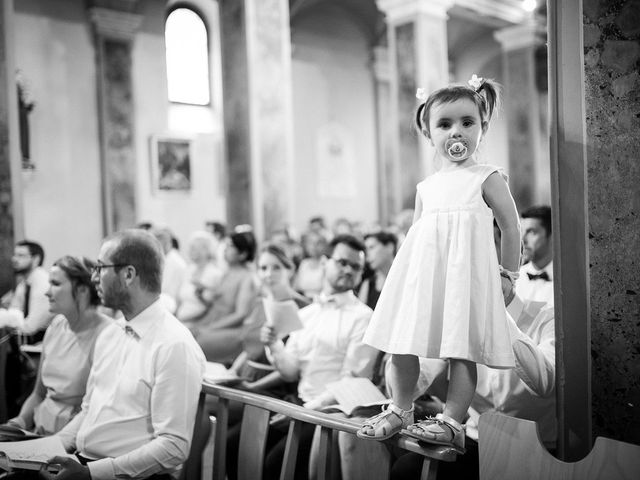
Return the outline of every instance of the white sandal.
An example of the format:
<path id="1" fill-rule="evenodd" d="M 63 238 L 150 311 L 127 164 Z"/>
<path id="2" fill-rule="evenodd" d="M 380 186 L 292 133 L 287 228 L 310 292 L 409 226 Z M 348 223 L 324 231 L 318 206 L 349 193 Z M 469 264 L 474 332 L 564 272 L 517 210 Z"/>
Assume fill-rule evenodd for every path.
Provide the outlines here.
<path id="1" fill-rule="evenodd" d="M 414 407 L 408 410 L 404 410 L 393 404 L 382 407 L 382 412 L 366 420 L 356 434 L 358 438 L 372 440 L 385 440 L 393 436 L 414 422 Z M 365 433 L 365 428 L 372 428 L 372 434 Z M 376 431 L 381 429 L 381 434 L 376 435 Z"/>
<path id="2" fill-rule="evenodd" d="M 426 419 L 408 426 L 401 431 L 402 434 L 416 439 L 420 441 L 433 444 L 451 446 L 464 453 L 465 437 L 465 430 L 463 426 L 454 419 L 439 412 L 435 417 L 430 417 Z"/>

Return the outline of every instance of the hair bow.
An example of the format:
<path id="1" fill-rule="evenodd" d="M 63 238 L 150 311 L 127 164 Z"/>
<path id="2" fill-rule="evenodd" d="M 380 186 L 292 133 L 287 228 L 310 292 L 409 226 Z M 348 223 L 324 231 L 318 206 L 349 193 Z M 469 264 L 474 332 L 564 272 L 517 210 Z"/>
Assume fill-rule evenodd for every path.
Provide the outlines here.
<path id="1" fill-rule="evenodd" d="M 475 74 L 473 74 L 471 78 L 468 82 L 469 86 L 474 89 L 475 92 L 478 92 L 482 86 L 484 84 L 485 80 L 483 77 L 479 77 Z"/>
<path id="2" fill-rule="evenodd" d="M 424 102 L 426 101 L 428 97 L 426 91 L 422 88 L 418 88 L 416 92 L 416 98 L 422 102 Z"/>

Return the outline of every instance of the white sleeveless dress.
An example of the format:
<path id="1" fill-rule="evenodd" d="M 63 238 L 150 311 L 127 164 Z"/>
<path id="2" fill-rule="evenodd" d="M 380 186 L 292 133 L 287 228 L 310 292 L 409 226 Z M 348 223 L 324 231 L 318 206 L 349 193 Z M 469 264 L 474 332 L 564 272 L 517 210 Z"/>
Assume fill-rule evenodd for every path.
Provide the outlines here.
<path id="1" fill-rule="evenodd" d="M 492 173 L 501 171 L 498 167 L 487 165 L 475 165 L 455 170 L 440 172 L 428 177 L 417 185 L 423 208 L 421 216 L 410 229 L 394 260 L 363 341 L 385 352 L 400 354 L 411 354 L 428 358 L 449 358 L 464 359 L 496 368 L 513 368 L 514 361 L 501 286 L 498 260 L 494 242 L 492 210 L 485 203 L 482 196 L 482 184 Z"/>

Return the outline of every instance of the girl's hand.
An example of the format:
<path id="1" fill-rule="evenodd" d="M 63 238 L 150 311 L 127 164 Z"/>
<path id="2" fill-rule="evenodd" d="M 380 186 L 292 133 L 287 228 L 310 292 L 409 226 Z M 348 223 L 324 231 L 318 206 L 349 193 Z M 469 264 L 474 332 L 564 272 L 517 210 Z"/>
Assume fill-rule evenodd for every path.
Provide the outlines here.
<path id="1" fill-rule="evenodd" d="M 501 287 L 504 300 L 506 306 L 508 306 L 512 299 L 515 293 L 515 289 L 514 284 L 511 280 L 501 275 Z"/>
<path id="2" fill-rule="evenodd" d="M 266 324 L 261 328 L 260 335 L 260 341 L 264 344 L 269 346 L 276 342 L 277 339 L 275 334 L 275 330 L 273 326 L 267 325 Z"/>

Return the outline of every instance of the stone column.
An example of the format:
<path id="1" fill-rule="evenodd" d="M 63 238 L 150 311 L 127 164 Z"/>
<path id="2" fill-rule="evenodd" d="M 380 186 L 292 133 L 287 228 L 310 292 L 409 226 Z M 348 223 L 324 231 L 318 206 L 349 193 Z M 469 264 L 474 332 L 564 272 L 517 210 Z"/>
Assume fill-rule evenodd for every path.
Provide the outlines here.
<path id="1" fill-rule="evenodd" d="M 640 150 L 640 95 L 640 76 L 638 69 L 640 58 L 640 4 L 631 0 L 619 1 L 606 6 L 594 0 L 585 0 L 583 4 L 584 66 L 586 117 L 589 249 L 589 263 L 591 339 L 593 437 L 603 436 L 635 444 L 640 444 L 640 330 L 637 323 L 640 316 L 640 278 L 638 274 L 640 234 L 640 164 L 638 159 Z"/>
<path id="2" fill-rule="evenodd" d="M 387 225 L 392 219 L 394 213 L 398 211 L 397 199 L 392 194 L 400 188 L 397 183 L 399 173 L 393 160 L 391 140 L 392 134 L 392 124 L 390 120 L 391 111 L 389 57 L 387 48 L 379 46 L 373 49 L 373 58 L 372 67 L 375 85 L 376 107 L 377 153 L 377 174 L 378 180 L 379 218 L 381 225 Z"/>
<path id="3" fill-rule="evenodd" d="M 15 77 L 14 39 L 13 32 L 14 0 L 6 0 L 0 7 L 0 295 L 13 286 L 13 273 L 11 262 L 15 239 L 23 237 L 21 162 L 19 147 L 17 87 Z M 3 417 L 2 406 L 0 406 L 0 417 Z"/>
<path id="4" fill-rule="evenodd" d="M 272 230 L 290 223 L 292 218 L 293 125 L 292 118 L 291 52 L 289 22 L 289 5 L 287 0 L 223 0 L 219 3 L 221 15 L 225 132 L 228 179 L 228 224 L 251 223 L 259 237 L 269 236 Z"/>
<path id="5" fill-rule="evenodd" d="M 536 202 L 537 182 L 549 184 L 549 179 L 537 179 L 538 172 L 549 170 L 542 163 L 549 162 L 547 152 L 541 152 L 540 129 L 540 103 L 538 90 L 536 84 L 535 57 L 536 48 L 544 42 L 544 33 L 533 21 L 503 29 L 493 34 L 500 44 L 503 52 L 504 84 L 504 114 L 509 120 L 507 130 L 508 134 L 510 186 L 519 210 L 529 207 Z"/>
<path id="6" fill-rule="evenodd" d="M 399 174 L 399 178 L 392 187 L 397 211 L 407 208 L 413 208 L 415 199 L 415 186 L 425 175 L 434 172 L 433 152 L 425 138 L 415 133 L 413 126 L 413 120 L 418 101 L 415 97 L 416 90 L 419 86 L 429 92 L 448 84 L 447 10 L 453 4 L 453 0 L 377 0 L 378 7 L 386 16 L 389 51 L 391 99 L 392 149 L 395 169 Z"/>
<path id="7" fill-rule="evenodd" d="M 134 142 L 134 115 L 132 75 L 132 44 L 135 33 L 141 22 L 142 16 L 132 13 L 138 0 L 128 0 L 119 3 L 126 11 L 94 6 L 89 9 L 89 15 L 94 31 L 97 65 L 97 78 L 102 177 L 103 223 L 104 234 L 134 226 L 136 219 L 135 193 L 136 189 L 136 160 Z"/>

